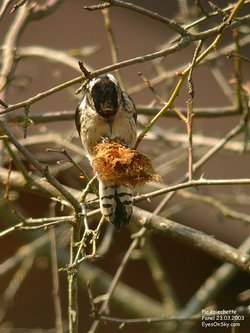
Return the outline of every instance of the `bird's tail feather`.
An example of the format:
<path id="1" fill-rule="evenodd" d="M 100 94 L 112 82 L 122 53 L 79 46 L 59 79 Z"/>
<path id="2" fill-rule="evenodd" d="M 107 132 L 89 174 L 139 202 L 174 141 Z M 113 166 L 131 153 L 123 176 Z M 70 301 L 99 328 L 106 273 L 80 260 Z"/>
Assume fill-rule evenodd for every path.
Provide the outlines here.
<path id="1" fill-rule="evenodd" d="M 131 188 L 125 185 L 115 186 L 110 186 L 99 180 L 100 207 L 103 216 L 108 220 L 113 223 L 115 227 L 119 230 L 123 224 L 126 225 L 129 223 L 132 214 L 133 204 L 132 192 Z"/>

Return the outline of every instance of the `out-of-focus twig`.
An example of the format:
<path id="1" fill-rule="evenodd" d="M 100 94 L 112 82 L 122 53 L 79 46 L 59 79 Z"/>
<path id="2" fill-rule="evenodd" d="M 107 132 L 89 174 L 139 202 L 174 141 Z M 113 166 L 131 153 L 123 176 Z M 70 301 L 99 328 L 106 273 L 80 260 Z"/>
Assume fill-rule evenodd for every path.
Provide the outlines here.
<path id="1" fill-rule="evenodd" d="M 171 314 L 172 313 L 176 313 L 180 306 L 177 296 L 174 290 L 173 285 L 170 280 L 168 276 L 162 261 L 155 248 L 154 244 L 149 237 L 148 237 L 143 248 L 143 256 L 149 267 L 151 272 L 152 277 L 155 283 L 155 285 L 159 291 L 167 314 Z"/>
<path id="2" fill-rule="evenodd" d="M 8 8 L 13 0 L 3 0 L 0 8 L 0 22 L 3 17 Z"/>
<path id="3" fill-rule="evenodd" d="M 23 262 L 13 276 L 8 287 L 6 289 L 1 299 L 0 300 L 0 321 L 1 323 L 8 309 L 16 294 L 20 288 L 24 280 L 30 271 L 33 265 L 34 260 L 34 256 L 30 254 Z"/>
<path id="4" fill-rule="evenodd" d="M 182 197 L 187 198 L 193 199 L 199 201 L 201 201 L 208 204 L 217 209 L 223 214 L 223 216 L 232 218 L 238 221 L 241 221 L 245 223 L 250 223 L 250 217 L 249 215 L 242 212 L 240 212 L 236 211 L 225 205 L 220 201 L 211 196 L 208 196 L 195 193 L 191 193 L 190 191 L 180 191 L 179 193 Z"/>

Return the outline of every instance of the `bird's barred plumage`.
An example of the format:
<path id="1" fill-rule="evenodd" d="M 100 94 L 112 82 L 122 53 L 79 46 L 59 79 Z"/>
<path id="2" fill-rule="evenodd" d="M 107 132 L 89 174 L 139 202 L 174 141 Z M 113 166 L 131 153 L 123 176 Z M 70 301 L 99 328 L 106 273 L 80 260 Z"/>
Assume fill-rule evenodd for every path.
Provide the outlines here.
<path id="1" fill-rule="evenodd" d="M 78 107 L 76 111 L 76 115 L 75 119 L 77 128 L 83 144 L 88 154 L 91 162 L 94 146 L 104 138 L 120 138 L 127 146 L 132 146 L 136 139 L 136 112 L 134 104 L 129 95 L 122 91 L 117 81 L 113 75 L 109 74 L 104 74 L 93 79 L 87 84 L 85 95 Z M 132 213 L 132 209 L 133 201 L 131 188 L 125 185 L 116 186 L 112 186 L 99 180 L 99 188 L 100 206 L 103 216 L 114 224 L 118 230 L 124 224 L 128 224 Z"/>

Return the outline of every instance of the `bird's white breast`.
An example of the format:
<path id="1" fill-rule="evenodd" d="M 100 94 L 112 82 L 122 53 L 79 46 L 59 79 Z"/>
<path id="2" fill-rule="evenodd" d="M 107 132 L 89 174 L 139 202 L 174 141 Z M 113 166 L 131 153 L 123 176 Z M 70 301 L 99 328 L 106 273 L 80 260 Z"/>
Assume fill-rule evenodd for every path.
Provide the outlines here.
<path id="1" fill-rule="evenodd" d="M 90 156 L 92 155 L 94 146 L 103 139 L 101 138 L 119 138 L 124 141 L 126 145 L 132 146 L 136 139 L 136 127 L 135 122 L 131 114 L 127 113 L 121 107 L 118 111 L 110 123 L 89 106 L 85 97 L 80 105 L 80 109 L 82 110 L 82 117 L 81 138 L 84 146 Z"/>

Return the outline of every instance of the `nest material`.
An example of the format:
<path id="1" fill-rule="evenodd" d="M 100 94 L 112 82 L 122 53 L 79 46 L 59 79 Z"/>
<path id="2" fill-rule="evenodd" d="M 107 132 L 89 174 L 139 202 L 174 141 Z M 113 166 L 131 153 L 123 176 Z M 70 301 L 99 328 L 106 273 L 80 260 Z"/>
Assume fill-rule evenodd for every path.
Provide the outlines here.
<path id="1" fill-rule="evenodd" d="M 111 139 L 97 144 L 94 149 L 92 165 L 101 180 L 113 185 L 127 185 L 131 187 L 140 186 L 153 180 L 159 181 L 160 177 L 153 169 L 150 159 L 144 155 L 132 149 L 125 147 L 123 141 L 116 139 Z"/>

